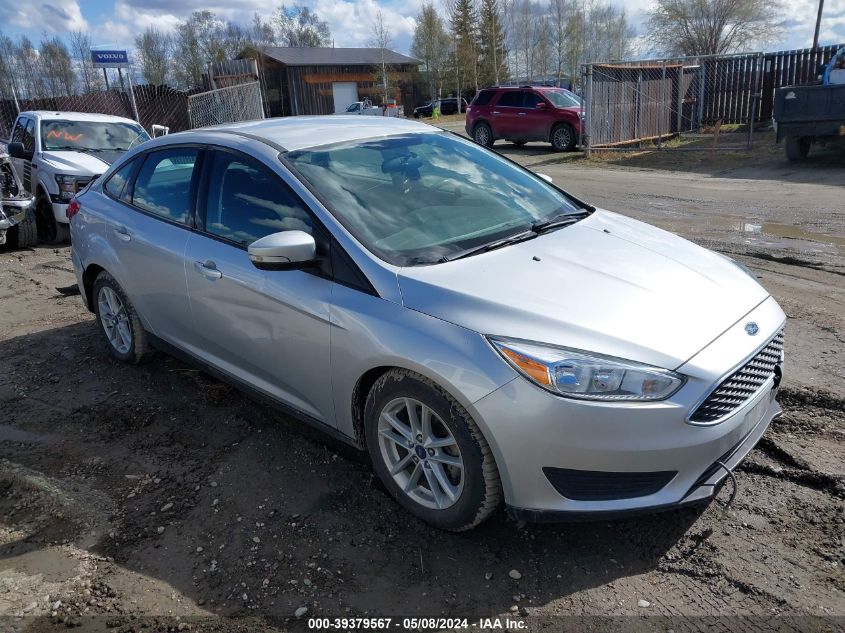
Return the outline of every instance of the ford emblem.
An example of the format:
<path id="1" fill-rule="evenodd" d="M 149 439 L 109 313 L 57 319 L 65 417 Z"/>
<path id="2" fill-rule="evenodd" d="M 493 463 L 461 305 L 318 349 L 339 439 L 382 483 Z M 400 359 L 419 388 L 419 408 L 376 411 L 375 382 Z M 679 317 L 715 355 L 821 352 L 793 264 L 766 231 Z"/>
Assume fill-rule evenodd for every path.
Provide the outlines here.
<path id="1" fill-rule="evenodd" d="M 745 326 L 745 330 L 748 335 L 752 336 L 756 335 L 759 331 L 759 327 L 757 323 L 753 322 L 748 322 Z"/>

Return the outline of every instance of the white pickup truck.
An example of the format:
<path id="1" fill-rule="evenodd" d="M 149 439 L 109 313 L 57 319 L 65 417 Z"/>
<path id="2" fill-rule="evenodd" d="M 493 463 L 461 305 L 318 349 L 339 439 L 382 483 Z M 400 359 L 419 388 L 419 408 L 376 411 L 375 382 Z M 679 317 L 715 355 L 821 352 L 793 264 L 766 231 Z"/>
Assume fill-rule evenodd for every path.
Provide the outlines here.
<path id="1" fill-rule="evenodd" d="M 29 111 L 20 113 L 13 128 L 8 144 L 8 152 L 24 189 L 35 196 L 35 218 L 39 241 L 49 243 L 66 242 L 69 238 L 69 226 L 66 214 L 67 205 L 77 192 L 108 169 L 109 165 L 130 148 L 151 138 L 141 125 L 133 120 L 110 115 L 69 112 Z"/>
<path id="2" fill-rule="evenodd" d="M 386 108 L 381 106 L 375 106 L 368 100 L 354 102 L 349 105 L 345 111 L 340 114 L 353 115 L 386 116 L 393 117 L 404 117 L 404 107 L 401 105 L 388 105 Z"/>

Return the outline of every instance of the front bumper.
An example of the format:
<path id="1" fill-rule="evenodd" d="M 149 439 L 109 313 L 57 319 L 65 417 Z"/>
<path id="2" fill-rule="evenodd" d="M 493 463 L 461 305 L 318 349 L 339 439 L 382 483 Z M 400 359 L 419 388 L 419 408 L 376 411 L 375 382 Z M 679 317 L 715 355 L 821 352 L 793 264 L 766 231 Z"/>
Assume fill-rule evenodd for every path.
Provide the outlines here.
<path id="1" fill-rule="evenodd" d="M 0 199 L 0 245 L 5 244 L 6 240 L 6 231 L 19 224 L 25 220 L 28 213 L 33 213 L 34 202 L 33 198 Z"/>
<path id="2" fill-rule="evenodd" d="M 732 469 L 746 456 L 781 410 L 776 401 L 777 377 L 771 376 L 749 400 L 719 423 L 705 426 L 688 423 L 686 417 L 702 398 L 724 379 L 726 369 L 754 355 L 757 349 L 782 328 L 785 316 L 775 301 L 769 298 L 678 370 L 688 377 L 685 386 L 667 401 L 648 403 L 626 403 L 579 401 L 556 396 L 519 377 L 473 404 L 473 415 L 489 443 L 497 462 L 508 508 L 513 515 L 532 520 L 553 520 L 603 517 L 666 509 L 709 499 L 727 474 L 717 461 Z M 752 337 L 743 330 L 747 320 L 754 320 L 768 336 Z"/>

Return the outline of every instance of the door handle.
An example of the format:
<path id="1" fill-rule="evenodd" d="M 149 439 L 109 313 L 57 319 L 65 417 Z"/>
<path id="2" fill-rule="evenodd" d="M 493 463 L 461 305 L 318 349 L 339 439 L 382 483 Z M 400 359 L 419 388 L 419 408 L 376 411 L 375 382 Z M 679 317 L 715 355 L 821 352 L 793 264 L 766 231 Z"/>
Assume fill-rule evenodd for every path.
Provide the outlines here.
<path id="1" fill-rule="evenodd" d="M 517 112 L 518 116 L 526 116 L 526 113 L 524 112 Z"/>
<path id="2" fill-rule="evenodd" d="M 493 111 L 492 114 L 497 115 L 502 113 L 499 111 Z"/>
<path id="3" fill-rule="evenodd" d="M 114 233 L 121 241 L 128 242 L 132 239 L 128 231 L 125 226 L 121 226 L 114 229 Z"/>
<path id="4" fill-rule="evenodd" d="M 217 269 L 216 264 L 212 261 L 209 260 L 204 262 L 200 261 L 194 262 L 195 268 L 208 279 L 213 281 L 222 278 L 222 272 Z"/>

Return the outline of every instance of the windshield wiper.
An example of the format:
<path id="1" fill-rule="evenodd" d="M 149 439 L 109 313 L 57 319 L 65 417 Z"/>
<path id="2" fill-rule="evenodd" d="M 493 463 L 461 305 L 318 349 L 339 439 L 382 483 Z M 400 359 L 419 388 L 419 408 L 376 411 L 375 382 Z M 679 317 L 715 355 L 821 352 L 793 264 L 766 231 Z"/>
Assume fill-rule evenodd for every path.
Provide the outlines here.
<path id="1" fill-rule="evenodd" d="M 537 237 L 538 233 L 533 230 L 528 230 L 473 248 L 450 255 L 445 255 L 438 260 L 439 263 L 443 263 L 472 256 L 528 240 Z"/>
<path id="2" fill-rule="evenodd" d="M 580 212 L 569 212 L 558 214 L 548 219 L 535 222 L 532 226 L 532 231 L 539 234 L 554 229 L 570 225 L 588 216 L 591 213 L 588 211 Z"/>

